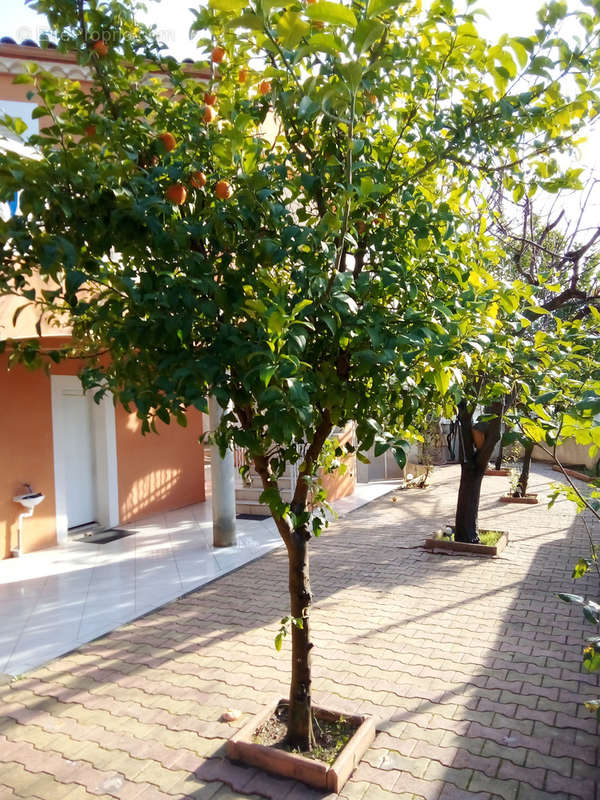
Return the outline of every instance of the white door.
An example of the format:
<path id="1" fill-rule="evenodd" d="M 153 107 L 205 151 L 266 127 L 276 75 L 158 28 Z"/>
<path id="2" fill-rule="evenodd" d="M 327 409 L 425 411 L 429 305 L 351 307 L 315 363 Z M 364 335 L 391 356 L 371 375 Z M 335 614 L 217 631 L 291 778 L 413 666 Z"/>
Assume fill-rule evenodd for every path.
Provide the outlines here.
<path id="1" fill-rule="evenodd" d="M 90 399 L 75 389 L 63 388 L 61 399 L 64 443 L 63 448 L 66 506 L 68 527 L 71 528 L 91 522 L 96 519 L 95 484 L 95 464 L 90 403 Z"/>

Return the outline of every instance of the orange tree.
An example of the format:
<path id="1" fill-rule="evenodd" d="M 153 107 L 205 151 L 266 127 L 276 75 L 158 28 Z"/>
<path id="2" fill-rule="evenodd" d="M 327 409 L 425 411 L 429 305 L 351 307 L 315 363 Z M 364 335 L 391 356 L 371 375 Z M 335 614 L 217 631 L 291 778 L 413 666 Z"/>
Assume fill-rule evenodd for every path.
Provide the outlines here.
<path id="1" fill-rule="evenodd" d="M 72 326 L 70 347 L 45 353 L 39 341 L 14 342 L 11 357 L 32 365 L 76 351 L 88 360 L 80 379 L 99 395 L 109 389 L 124 405 L 135 407 L 148 431 L 156 418 L 185 424 L 186 407 L 203 407 L 210 392 L 227 411 L 216 437 L 222 447 L 233 441 L 249 452 L 288 554 L 292 656 L 288 740 L 306 751 L 313 743 L 311 715 L 309 541 L 325 523 L 308 508 L 325 443 L 335 427 L 355 420 L 358 449 L 392 450 L 402 463 L 407 431 L 420 409 L 449 389 L 458 356 L 477 351 L 489 301 L 485 265 L 496 256 L 471 220 L 480 183 L 487 179 L 513 187 L 526 169 L 544 180 L 557 179 L 549 152 L 564 148 L 597 106 L 590 78 L 597 64 L 598 3 L 577 14 L 578 39 L 570 44 L 554 30 L 566 12 L 563 3 L 549 3 L 531 37 L 487 43 L 478 35 L 472 13 L 458 14 L 450 0 L 434 0 L 425 12 L 417 1 L 298 2 L 214 0 L 196 13 L 193 27 L 211 76 L 207 85 L 164 53 L 151 31 L 136 20 L 136 7 L 119 1 L 37 0 L 64 49 L 73 50 L 92 78 L 89 90 L 33 66 L 17 81 L 29 82 L 51 124 L 30 140 L 43 154 L 40 161 L 7 154 L 0 162 L 2 199 L 21 189 L 20 213 L 1 225 L 0 286 Z M 298 462 L 298 480 L 290 503 L 282 501 L 277 480 L 290 462 Z M 5 120 L 17 134 L 23 127 L 19 120 Z"/>

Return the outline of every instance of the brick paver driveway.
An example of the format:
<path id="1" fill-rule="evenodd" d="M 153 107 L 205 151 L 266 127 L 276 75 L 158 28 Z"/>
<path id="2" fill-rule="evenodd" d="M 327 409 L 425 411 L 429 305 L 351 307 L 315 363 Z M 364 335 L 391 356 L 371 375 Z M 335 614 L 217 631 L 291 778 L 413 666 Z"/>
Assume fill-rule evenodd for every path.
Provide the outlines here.
<path id="1" fill-rule="evenodd" d="M 388 496 L 338 522 L 313 546 L 315 700 L 342 710 L 371 712 L 378 718 L 378 736 L 340 796 L 347 799 L 460 798 L 577 798 L 596 800 L 598 776 L 598 725 L 580 701 L 600 694 L 597 675 L 584 675 L 580 668 L 583 635 L 594 631 L 583 623 L 580 611 L 555 600 L 556 591 L 572 591 L 571 568 L 578 556 L 588 553 L 584 529 L 567 502 L 553 508 L 501 505 L 496 498 L 506 489 L 506 478 L 485 478 L 482 520 L 510 532 L 511 546 L 496 560 L 427 554 L 419 547 L 425 535 L 451 517 L 456 489 L 456 467 L 438 470 L 432 488 L 399 493 L 397 504 Z M 285 695 L 290 650 L 274 651 L 273 638 L 285 609 L 286 553 L 277 551 L 0 689 L 0 796 L 68 800 L 103 797 L 148 800 L 190 797 L 215 800 L 252 797 L 297 800 L 322 796 L 298 783 L 271 778 L 255 770 L 230 764 L 223 758 L 225 739 L 272 694 Z M 538 466 L 532 480 L 534 492 L 547 488 L 551 472 Z M 221 713 L 232 706 L 245 712 L 241 722 L 220 722 Z M 598 590 L 592 579 L 577 589 Z"/>

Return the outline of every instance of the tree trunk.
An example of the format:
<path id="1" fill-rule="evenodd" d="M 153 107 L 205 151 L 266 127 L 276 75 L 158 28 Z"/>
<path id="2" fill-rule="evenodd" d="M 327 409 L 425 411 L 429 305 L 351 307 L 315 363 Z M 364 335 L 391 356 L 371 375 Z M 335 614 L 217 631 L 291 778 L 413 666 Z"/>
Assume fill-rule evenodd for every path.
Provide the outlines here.
<path id="1" fill-rule="evenodd" d="M 289 516 L 282 517 L 274 512 L 273 517 L 287 550 L 289 570 L 289 588 L 292 622 L 291 627 L 292 649 L 292 669 L 286 742 L 291 747 L 307 752 L 312 751 L 315 743 L 312 720 L 311 685 L 311 650 L 309 613 L 312 599 L 309 572 L 309 543 L 311 536 L 308 524 L 302 524 L 292 530 Z M 325 411 L 302 461 L 290 508 L 296 518 L 306 513 L 309 484 L 306 478 L 315 474 L 323 446 L 333 427 L 328 410 Z M 253 459 L 264 488 L 278 491 L 277 482 L 272 476 L 267 455 L 254 455 Z M 300 620 L 300 626 L 293 621 Z"/>
<path id="2" fill-rule="evenodd" d="M 293 531 L 288 549 L 289 565 L 289 586 L 291 605 L 291 614 L 293 618 L 302 620 L 302 628 L 292 622 L 292 671 L 290 689 L 290 701 L 288 723 L 287 741 L 290 746 L 305 751 L 313 750 L 314 736 L 312 722 L 311 693 L 311 650 L 309 613 L 311 602 L 311 596 L 309 572 L 309 534 L 307 528 L 300 528 Z"/>
<path id="3" fill-rule="evenodd" d="M 461 464 L 461 474 L 456 513 L 454 539 L 459 542 L 478 543 L 478 514 L 482 480 L 493 450 L 501 435 L 502 414 L 504 409 L 503 402 L 494 402 L 487 412 L 497 415 L 486 426 L 483 440 L 479 439 L 481 445 L 477 447 L 474 439 L 472 422 L 473 410 L 469 410 L 465 401 L 461 401 L 458 406 L 459 440 L 459 457 Z"/>
<path id="4" fill-rule="evenodd" d="M 481 469 L 477 464 L 472 461 L 461 464 L 461 477 L 459 489 L 455 523 L 455 532 L 454 537 L 455 541 L 474 543 L 479 543 L 478 528 L 478 514 L 482 481 L 484 476 L 485 468 Z"/>
<path id="5" fill-rule="evenodd" d="M 503 450 L 502 444 L 500 442 L 498 454 L 495 463 L 495 468 L 496 470 L 500 470 L 502 466 Z"/>
<path id="6" fill-rule="evenodd" d="M 521 473 L 518 481 L 514 495 L 516 497 L 525 497 L 527 493 L 528 483 L 530 471 L 530 468 L 534 444 L 532 443 L 525 447 L 525 451 Z"/>

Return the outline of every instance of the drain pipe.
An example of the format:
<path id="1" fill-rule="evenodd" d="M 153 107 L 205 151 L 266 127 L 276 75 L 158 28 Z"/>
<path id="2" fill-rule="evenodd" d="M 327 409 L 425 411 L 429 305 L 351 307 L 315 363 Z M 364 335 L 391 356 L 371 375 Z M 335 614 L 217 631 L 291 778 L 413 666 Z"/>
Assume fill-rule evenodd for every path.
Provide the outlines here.
<path id="1" fill-rule="evenodd" d="M 20 557 L 22 554 L 22 519 L 32 517 L 34 512 L 34 507 L 32 506 L 26 511 L 18 515 L 18 543 L 17 548 L 11 549 L 11 555 L 14 557 Z"/>
<path id="2" fill-rule="evenodd" d="M 22 554 L 22 537 L 23 519 L 28 518 L 33 516 L 35 506 L 36 506 L 45 499 L 45 495 L 39 492 L 34 492 L 29 484 L 25 482 L 24 486 L 28 489 L 27 493 L 19 495 L 13 497 L 13 501 L 25 507 L 27 510 L 19 515 L 18 520 L 18 547 L 10 550 L 13 557 L 20 557 Z"/>

